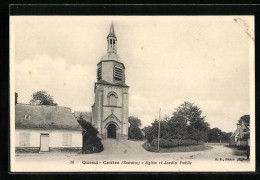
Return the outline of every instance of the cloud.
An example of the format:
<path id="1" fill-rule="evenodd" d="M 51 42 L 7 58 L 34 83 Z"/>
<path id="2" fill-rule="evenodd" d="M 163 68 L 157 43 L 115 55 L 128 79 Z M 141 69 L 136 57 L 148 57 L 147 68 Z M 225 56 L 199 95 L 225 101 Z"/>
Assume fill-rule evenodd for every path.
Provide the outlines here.
<path id="1" fill-rule="evenodd" d="M 95 80 L 95 68 L 86 66 L 74 65 L 68 65 L 65 59 L 61 58 L 52 58 L 47 55 L 39 55 L 32 59 L 25 59 L 24 61 L 20 61 L 16 63 L 16 75 L 15 88 L 19 95 L 18 102 L 29 103 L 32 93 L 39 90 L 45 90 L 54 97 L 55 102 L 62 106 L 67 106 L 72 108 L 76 110 L 89 110 L 94 101 L 93 100 L 94 85 L 93 83 Z"/>
<path id="2" fill-rule="evenodd" d="M 126 84 L 130 86 L 129 93 L 129 115 L 136 115 L 143 121 L 143 125 L 149 125 L 158 115 L 160 107 L 163 115 L 171 116 L 175 108 L 185 101 L 195 102 L 201 109 L 212 127 L 218 127 L 227 131 L 233 131 L 240 116 L 249 113 L 249 44 L 250 39 L 246 34 L 234 21 L 232 16 L 196 17 L 129 17 L 127 22 L 123 16 L 104 17 L 92 16 L 82 17 L 13 17 L 15 25 L 16 90 L 19 94 L 19 102 L 28 103 L 33 92 L 39 90 L 47 90 L 59 105 L 68 106 L 74 109 L 89 110 L 94 101 L 94 86 L 96 71 L 96 65 L 101 57 L 106 51 L 106 40 L 111 20 L 115 21 L 115 29 L 118 40 L 118 52 L 126 68 Z M 247 20 L 253 21 L 252 17 Z"/>

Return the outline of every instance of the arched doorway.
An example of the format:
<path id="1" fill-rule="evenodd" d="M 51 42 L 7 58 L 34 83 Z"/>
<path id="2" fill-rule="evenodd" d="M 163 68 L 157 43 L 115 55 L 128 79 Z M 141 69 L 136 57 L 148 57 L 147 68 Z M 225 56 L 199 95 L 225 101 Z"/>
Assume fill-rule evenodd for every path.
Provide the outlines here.
<path id="1" fill-rule="evenodd" d="M 107 137 L 110 138 L 116 138 L 116 125 L 114 124 L 109 124 L 107 127 Z"/>

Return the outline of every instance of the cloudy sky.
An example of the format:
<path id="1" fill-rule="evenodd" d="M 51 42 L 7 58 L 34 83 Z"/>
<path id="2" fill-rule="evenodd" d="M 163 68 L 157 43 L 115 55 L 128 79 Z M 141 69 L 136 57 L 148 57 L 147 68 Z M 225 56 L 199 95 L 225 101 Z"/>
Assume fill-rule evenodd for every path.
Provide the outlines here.
<path id="1" fill-rule="evenodd" d="M 158 116 L 159 108 L 162 107 L 162 114 L 171 116 L 175 108 L 185 101 L 193 102 L 201 108 L 211 128 L 218 127 L 225 131 L 235 131 L 237 121 L 243 114 L 249 114 L 249 56 L 250 52 L 249 45 L 253 41 L 252 37 L 253 27 L 247 25 L 253 21 L 253 17 L 238 17 L 228 16 L 216 17 L 188 16 L 184 17 L 178 16 L 145 16 L 141 17 L 121 16 L 106 17 L 96 16 L 48 16 L 29 17 L 18 16 L 11 18 L 11 35 L 14 39 L 13 43 L 15 59 L 15 91 L 19 94 L 18 103 L 29 103 L 32 93 L 39 90 L 45 90 L 53 96 L 55 101 L 61 106 L 71 107 L 73 110 L 90 111 L 91 106 L 94 102 L 94 83 L 96 79 L 96 68 L 101 56 L 106 53 L 107 45 L 106 38 L 112 21 L 114 22 L 115 30 L 118 40 L 118 53 L 126 67 L 126 84 L 130 85 L 129 96 L 129 115 L 137 116 L 142 120 L 143 126 L 150 124 Z"/>

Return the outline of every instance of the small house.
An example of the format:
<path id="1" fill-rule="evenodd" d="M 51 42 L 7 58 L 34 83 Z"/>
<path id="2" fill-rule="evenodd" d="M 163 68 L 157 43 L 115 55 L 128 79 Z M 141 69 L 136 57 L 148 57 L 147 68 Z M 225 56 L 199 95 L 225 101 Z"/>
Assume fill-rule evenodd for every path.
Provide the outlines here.
<path id="1" fill-rule="evenodd" d="M 245 125 L 243 121 L 242 120 L 241 124 L 242 125 L 238 124 L 237 125 L 237 129 L 232 134 L 230 137 L 229 145 L 232 146 L 250 146 L 250 131 Z"/>
<path id="2" fill-rule="evenodd" d="M 83 130 L 71 112 L 71 109 L 67 107 L 55 106 L 38 105 L 20 104 L 15 104 L 15 142 L 16 152 L 38 152 L 61 151 L 71 151 L 80 152 L 82 149 L 83 139 L 82 134 Z"/>

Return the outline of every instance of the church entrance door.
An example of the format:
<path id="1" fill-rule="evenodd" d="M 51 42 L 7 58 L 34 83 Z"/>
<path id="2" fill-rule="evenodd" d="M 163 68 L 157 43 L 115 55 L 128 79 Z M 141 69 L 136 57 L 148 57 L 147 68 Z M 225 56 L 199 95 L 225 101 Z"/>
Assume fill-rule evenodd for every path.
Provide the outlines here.
<path id="1" fill-rule="evenodd" d="M 116 125 L 114 124 L 109 124 L 107 128 L 107 137 L 110 138 L 116 138 Z"/>

